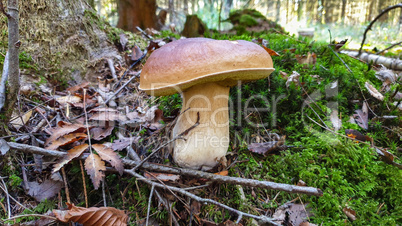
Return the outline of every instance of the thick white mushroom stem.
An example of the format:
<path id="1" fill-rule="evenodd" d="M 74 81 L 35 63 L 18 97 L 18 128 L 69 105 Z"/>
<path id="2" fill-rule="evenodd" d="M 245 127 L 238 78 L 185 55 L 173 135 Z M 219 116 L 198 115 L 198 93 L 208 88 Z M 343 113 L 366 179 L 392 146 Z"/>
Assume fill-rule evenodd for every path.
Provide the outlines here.
<path id="1" fill-rule="evenodd" d="M 214 83 L 207 83 L 194 86 L 182 93 L 183 104 L 182 111 L 173 130 L 173 137 L 175 137 L 192 127 L 197 121 L 197 114 L 199 111 L 199 125 L 189 130 L 187 134 L 183 135 L 183 139 L 177 139 L 174 144 L 173 156 L 175 161 L 179 166 L 195 169 L 208 170 L 214 167 L 221 161 L 226 162 L 225 156 L 229 146 L 229 122 L 228 103 L 229 87 L 224 86 Z"/>

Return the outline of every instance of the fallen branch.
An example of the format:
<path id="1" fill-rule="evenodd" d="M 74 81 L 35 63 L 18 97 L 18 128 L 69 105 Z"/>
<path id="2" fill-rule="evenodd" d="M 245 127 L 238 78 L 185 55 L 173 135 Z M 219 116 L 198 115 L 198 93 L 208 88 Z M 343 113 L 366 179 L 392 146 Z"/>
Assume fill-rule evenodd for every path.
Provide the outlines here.
<path id="1" fill-rule="evenodd" d="M 363 46 L 366 39 L 366 37 L 368 30 L 371 30 L 371 28 L 376 21 L 383 15 L 389 11 L 396 8 L 402 8 L 402 3 L 397 4 L 392 6 L 390 6 L 382 11 L 382 12 L 373 19 L 365 30 L 361 45 L 360 49 L 359 50 L 358 55 L 359 57 L 362 51 Z"/>
<path id="2" fill-rule="evenodd" d="M 381 64 L 388 68 L 393 70 L 397 70 L 401 71 L 402 69 L 402 61 L 398 59 L 394 58 L 385 57 L 380 55 L 366 53 L 364 52 L 359 55 L 359 52 L 355 51 L 345 50 L 341 50 L 340 53 L 348 55 L 352 57 L 355 57 L 367 63 L 380 64 Z"/>
<path id="3" fill-rule="evenodd" d="M 402 44 L 402 41 L 394 44 L 393 44 L 390 46 L 381 51 L 377 52 L 378 56 L 379 55 L 383 53 L 388 50 L 392 49 L 394 47 Z"/>
<path id="4" fill-rule="evenodd" d="M 266 217 L 267 216 L 259 216 L 251 214 L 246 213 L 233 208 L 226 205 L 210 199 L 202 198 L 198 196 L 184 190 L 184 189 L 166 185 L 164 185 L 151 181 L 147 179 L 141 175 L 136 173 L 131 170 L 124 170 L 125 173 L 129 174 L 146 183 L 152 186 L 153 187 L 158 187 L 164 189 L 169 189 L 176 192 L 186 196 L 197 201 L 201 203 L 210 203 L 228 210 L 237 214 L 238 216 L 237 223 L 241 220 L 242 216 L 253 218 L 260 221 L 265 223 L 269 223 L 274 225 L 278 225 L 278 224 L 274 222 L 274 219 Z"/>
<path id="5" fill-rule="evenodd" d="M 156 171 L 175 174 L 207 179 L 213 181 L 220 183 L 235 184 L 251 187 L 256 187 L 260 188 L 284 191 L 290 193 L 297 193 L 318 196 L 322 196 L 323 192 L 319 188 L 300 186 L 278 183 L 267 181 L 262 181 L 235 177 L 225 176 L 218 175 L 201 171 L 189 169 L 171 167 L 144 162 L 140 168 L 152 171 Z M 65 152 L 55 151 L 33 146 L 11 142 L 6 143 L 13 149 L 23 152 L 28 153 L 39 154 L 48 156 L 59 157 L 59 158 L 68 154 Z M 139 164 L 134 161 L 126 159 L 122 159 L 123 163 L 129 166 L 134 167 Z M 79 159 L 84 159 L 87 157 L 85 154 Z"/>

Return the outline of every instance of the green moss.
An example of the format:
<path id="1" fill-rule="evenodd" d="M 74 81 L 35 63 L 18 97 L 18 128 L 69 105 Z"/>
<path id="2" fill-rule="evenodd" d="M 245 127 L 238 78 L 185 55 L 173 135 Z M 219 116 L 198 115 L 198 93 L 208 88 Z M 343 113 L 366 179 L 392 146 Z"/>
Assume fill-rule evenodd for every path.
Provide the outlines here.
<path id="1" fill-rule="evenodd" d="M 247 14 L 243 14 L 240 18 L 239 23 L 241 25 L 249 27 L 254 26 L 258 24 L 257 20 L 252 16 Z"/>

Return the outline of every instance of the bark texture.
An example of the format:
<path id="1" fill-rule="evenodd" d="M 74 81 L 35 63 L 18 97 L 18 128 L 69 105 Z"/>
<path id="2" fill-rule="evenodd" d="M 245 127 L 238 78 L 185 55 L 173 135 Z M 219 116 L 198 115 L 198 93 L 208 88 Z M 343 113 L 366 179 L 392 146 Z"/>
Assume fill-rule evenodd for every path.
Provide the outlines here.
<path id="1" fill-rule="evenodd" d="M 129 31 L 136 32 L 137 30 L 136 28 L 137 26 L 143 29 L 149 28 L 160 29 L 161 25 L 158 23 L 158 19 L 156 13 L 157 6 L 156 4 L 156 0 L 119 0 L 118 8 L 119 16 L 117 27 Z"/>

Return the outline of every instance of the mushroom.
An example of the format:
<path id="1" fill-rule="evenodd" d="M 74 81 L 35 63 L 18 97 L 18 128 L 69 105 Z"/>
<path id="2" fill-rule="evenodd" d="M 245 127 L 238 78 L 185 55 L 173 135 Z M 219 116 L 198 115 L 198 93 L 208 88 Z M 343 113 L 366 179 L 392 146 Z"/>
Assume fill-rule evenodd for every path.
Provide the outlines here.
<path id="1" fill-rule="evenodd" d="M 181 167 L 196 169 L 209 170 L 219 163 L 226 160 L 225 156 L 229 146 L 229 112 L 228 104 L 230 87 L 235 85 L 240 81 L 251 81 L 268 77 L 274 70 L 271 56 L 261 47 L 254 43 L 242 40 L 235 41 L 221 40 L 216 40 L 205 38 L 188 38 L 171 42 L 154 51 L 148 59 L 142 70 L 140 78 L 140 89 L 153 96 L 164 96 L 178 93 L 182 94 L 182 109 L 172 132 L 173 138 L 183 134 L 183 139 L 175 139 L 173 146 L 173 159 Z"/>

